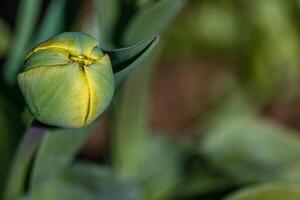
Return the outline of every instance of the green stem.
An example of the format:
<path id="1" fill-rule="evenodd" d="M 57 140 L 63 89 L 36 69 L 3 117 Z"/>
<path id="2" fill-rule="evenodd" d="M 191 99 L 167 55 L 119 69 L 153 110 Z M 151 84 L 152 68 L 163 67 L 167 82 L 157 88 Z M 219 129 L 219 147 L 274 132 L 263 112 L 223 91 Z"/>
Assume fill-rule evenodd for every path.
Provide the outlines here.
<path id="1" fill-rule="evenodd" d="M 25 191 L 25 186 L 28 173 L 30 166 L 32 160 L 36 150 L 41 141 L 42 141 L 43 137 L 47 131 L 47 127 L 35 121 L 34 121 L 29 128 L 25 134 L 20 145 L 18 150 L 10 172 L 6 188 L 4 195 L 4 200 L 10 200 L 17 199 L 22 196 Z"/>

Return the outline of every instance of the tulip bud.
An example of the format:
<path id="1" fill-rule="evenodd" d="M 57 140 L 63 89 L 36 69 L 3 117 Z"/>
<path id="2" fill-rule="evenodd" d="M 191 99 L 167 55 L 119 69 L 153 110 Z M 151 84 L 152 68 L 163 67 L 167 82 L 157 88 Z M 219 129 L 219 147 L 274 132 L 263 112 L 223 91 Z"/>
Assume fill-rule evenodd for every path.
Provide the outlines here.
<path id="1" fill-rule="evenodd" d="M 51 125 L 68 128 L 75 128 L 82 127 L 94 121 L 109 105 L 113 96 L 114 90 L 114 77 L 109 56 L 104 54 L 98 46 L 98 42 L 94 38 L 87 34 L 82 33 L 68 32 L 54 37 L 40 44 L 31 50 L 27 56 L 23 72 L 18 75 L 18 81 L 21 91 L 24 96 L 30 111 L 37 120 L 46 124 Z"/>

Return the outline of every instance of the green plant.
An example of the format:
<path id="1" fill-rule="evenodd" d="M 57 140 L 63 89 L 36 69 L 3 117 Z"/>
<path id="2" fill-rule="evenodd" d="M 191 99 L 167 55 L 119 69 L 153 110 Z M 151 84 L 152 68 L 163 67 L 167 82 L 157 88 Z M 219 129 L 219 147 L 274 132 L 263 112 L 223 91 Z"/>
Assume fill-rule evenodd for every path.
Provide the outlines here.
<path id="1" fill-rule="evenodd" d="M 300 140 L 296 124 L 293 129 L 274 119 L 272 105 L 282 105 L 279 115 L 280 120 L 290 114 L 286 106 L 290 101 L 299 102 L 298 81 L 299 49 L 299 1 L 245 1 L 205 0 L 201 1 L 175 0 L 20 0 L 15 31 L 10 31 L 5 21 L 0 21 L 0 53 L 3 71 L 0 88 L 0 190 L 5 200 L 64 200 L 73 199 L 135 200 L 239 199 L 299 199 L 299 170 Z M 175 137 L 171 131 L 154 123 L 153 116 L 169 120 L 177 130 Z M 97 159 L 90 159 L 91 152 L 86 153 L 94 141 L 101 142 L 101 150 L 96 149 Z M 187 118 L 185 127 L 176 126 L 178 114 L 183 118 L 190 113 L 193 118 Z M 156 103 L 161 96 L 169 98 L 166 104 Z M 163 62 L 159 62 L 161 54 L 165 56 Z M 172 21 L 174 26 L 167 30 Z M 298 114 L 292 119 L 297 122 Z M 292 111 L 296 113 L 297 108 L 292 107 Z M 162 38 L 158 46 L 159 34 Z M 173 115 L 165 115 L 167 110 Z M 174 20 L 181 9 L 181 14 Z"/>

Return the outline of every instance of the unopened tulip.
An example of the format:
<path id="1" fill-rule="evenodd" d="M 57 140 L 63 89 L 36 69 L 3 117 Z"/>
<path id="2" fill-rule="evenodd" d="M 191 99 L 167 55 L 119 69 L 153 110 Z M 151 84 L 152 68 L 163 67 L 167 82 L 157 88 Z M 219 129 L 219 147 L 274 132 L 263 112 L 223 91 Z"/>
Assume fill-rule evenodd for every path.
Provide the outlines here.
<path id="1" fill-rule="evenodd" d="M 54 37 L 40 44 L 31 50 L 26 59 L 23 72 L 18 75 L 18 82 L 30 111 L 37 120 L 43 123 L 50 125 L 68 128 L 77 128 L 82 127 L 92 122 L 103 113 L 110 103 L 114 93 L 114 77 L 109 56 L 104 54 L 99 48 L 97 40 L 88 34 L 72 32 L 67 32 Z"/>

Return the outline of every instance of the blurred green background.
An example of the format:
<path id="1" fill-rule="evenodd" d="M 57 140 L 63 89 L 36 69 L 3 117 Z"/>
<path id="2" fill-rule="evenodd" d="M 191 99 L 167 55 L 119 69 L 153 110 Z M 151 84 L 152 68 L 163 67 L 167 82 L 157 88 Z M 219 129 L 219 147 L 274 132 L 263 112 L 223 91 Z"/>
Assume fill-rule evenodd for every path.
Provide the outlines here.
<path id="1" fill-rule="evenodd" d="M 14 67 L 5 72 L 5 66 L 22 66 L 24 53 L 33 45 L 63 31 L 80 31 L 87 32 L 98 38 L 105 47 L 123 47 L 158 32 L 162 34 L 159 46 L 149 59 L 128 78 L 120 88 L 110 109 L 95 126 L 97 127 L 83 144 L 78 144 L 79 153 L 70 149 L 71 154 L 79 164 L 75 165 L 68 161 L 64 172 L 56 176 L 51 176 L 53 166 L 70 155 L 64 149 L 60 150 L 59 142 L 50 138 L 43 145 L 37 156 L 36 174 L 48 174 L 43 183 L 39 180 L 24 191 L 24 199 L 68 199 L 143 200 L 191 200 L 195 199 L 204 200 L 224 199 L 229 200 L 300 200 L 300 19 L 300 0 L 294 0 L 170 0 L 123 0 L 105 1 L 109 9 L 116 2 L 126 8 L 114 29 L 114 35 L 108 23 L 98 23 L 102 20 L 114 21 L 114 12 L 110 10 L 99 18 L 96 8 L 103 6 L 99 1 L 37 0 L 10 1 L 1 1 L 0 12 L 0 51 L 2 71 L 0 91 L 0 174 L 4 177 L 7 173 L 21 136 L 30 120 L 30 114 L 24 110 L 24 103 L 16 86 L 10 83 L 4 73 L 14 74 Z M 53 146 L 57 145 L 51 155 L 47 153 L 48 145 Z M 130 12 L 136 12 L 135 20 L 130 21 Z M 48 156 L 50 160 L 43 162 L 43 156 Z M 162 6 L 150 6 L 161 2 Z M 42 162 L 44 168 L 38 170 Z M 0 183 L 4 187 L 4 178 Z"/>

